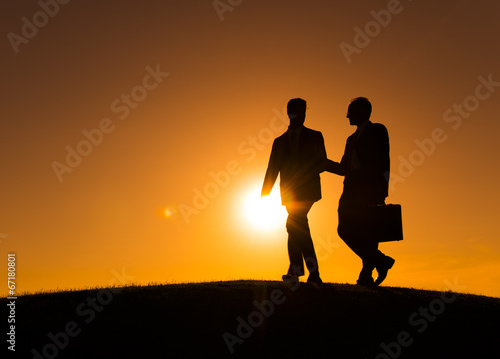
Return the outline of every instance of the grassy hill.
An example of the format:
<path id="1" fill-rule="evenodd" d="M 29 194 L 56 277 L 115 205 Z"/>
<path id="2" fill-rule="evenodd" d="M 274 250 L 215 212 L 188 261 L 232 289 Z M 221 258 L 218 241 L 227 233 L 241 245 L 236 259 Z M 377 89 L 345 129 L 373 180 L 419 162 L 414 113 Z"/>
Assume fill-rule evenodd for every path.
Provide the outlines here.
<path id="1" fill-rule="evenodd" d="M 16 303 L 16 347 L 22 358 L 239 358 L 285 358 L 289 357 L 350 358 L 500 358 L 500 352 L 500 298 L 392 287 L 368 288 L 345 284 L 331 284 L 317 285 L 301 283 L 294 286 L 272 281 L 234 281 L 97 289 L 20 296 Z M 8 301 L 2 297 L 2 308 Z"/>

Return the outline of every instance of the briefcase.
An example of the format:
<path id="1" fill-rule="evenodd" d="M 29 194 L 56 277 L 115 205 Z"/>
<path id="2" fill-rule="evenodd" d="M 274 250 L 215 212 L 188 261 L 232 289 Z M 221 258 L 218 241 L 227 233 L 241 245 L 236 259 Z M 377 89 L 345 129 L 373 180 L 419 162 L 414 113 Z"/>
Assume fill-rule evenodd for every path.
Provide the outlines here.
<path id="1" fill-rule="evenodd" d="M 384 204 L 365 207 L 366 223 L 369 231 L 378 242 L 399 241 L 403 239 L 402 218 L 401 205 L 397 204 Z"/>

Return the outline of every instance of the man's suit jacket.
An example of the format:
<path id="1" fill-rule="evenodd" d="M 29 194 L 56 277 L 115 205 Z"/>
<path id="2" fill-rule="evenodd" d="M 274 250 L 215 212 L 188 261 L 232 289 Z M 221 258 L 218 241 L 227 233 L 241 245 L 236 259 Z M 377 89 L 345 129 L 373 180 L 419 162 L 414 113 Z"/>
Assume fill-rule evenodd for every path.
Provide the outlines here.
<path id="1" fill-rule="evenodd" d="M 295 156 L 292 150 L 289 130 L 279 137 L 274 140 L 268 167 L 266 173 L 262 190 L 263 195 L 269 194 L 277 178 L 280 173 L 280 188 L 282 204 L 286 205 L 293 202 L 306 201 L 318 201 L 321 197 L 320 173 L 321 167 L 326 159 L 326 152 L 322 133 L 302 126 L 298 142 L 298 146 Z"/>
<path id="2" fill-rule="evenodd" d="M 389 139 L 387 129 L 383 124 L 369 122 L 359 136 L 356 132 L 347 139 L 345 150 L 344 154 L 340 163 L 330 162 L 327 170 L 345 176 L 344 182 L 343 199 L 356 204 L 378 204 L 383 203 L 388 194 L 388 184 L 390 167 L 389 148 Z"/>

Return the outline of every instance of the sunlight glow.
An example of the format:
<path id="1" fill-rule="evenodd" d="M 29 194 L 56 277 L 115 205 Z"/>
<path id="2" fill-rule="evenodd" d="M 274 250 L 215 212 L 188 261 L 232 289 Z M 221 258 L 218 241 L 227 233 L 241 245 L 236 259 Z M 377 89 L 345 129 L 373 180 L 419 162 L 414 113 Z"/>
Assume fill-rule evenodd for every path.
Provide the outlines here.
<path id="1" fill-rule="evenodd" d="M 168 219 L 173 219 L 177 217 L 178 211 L 176 207 L 174 206 L 166 206 L 168 207 L 158 208 L 156 210 L 157 216 Z"/>
<path id="2" fill-rule="evenodd" d="M 284 227 L 286 221 L 287 213 L 285 207 L 281 205 L 280 194 L 278 190 L 273 190 L 269 196 L 263 197 L 261 198 L 260 194 L 261 190 L 260 187 L 254 187 L 244 198 L 242 204 L 243 215 L 245 219 L 253 229 L 264 231 L 269 231 Z"/>
<path id="3" fill-rule="evenodd" d="M 173 216 L 177 213 L 177 211 L 175 207 L 167 207 L 164 212 L 164 213 L 167 218 L 171 218 Z"/>

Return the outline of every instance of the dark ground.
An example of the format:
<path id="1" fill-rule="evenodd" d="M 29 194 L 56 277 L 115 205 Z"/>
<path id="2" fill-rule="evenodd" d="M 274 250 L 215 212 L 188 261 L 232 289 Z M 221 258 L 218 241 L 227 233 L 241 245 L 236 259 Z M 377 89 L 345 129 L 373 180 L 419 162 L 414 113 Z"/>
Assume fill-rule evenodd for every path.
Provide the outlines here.
<path id="1" fill-rule="evenodd" d="M 369 288 L 343 284 L 312 285 L 303 283 L 295 286 L 265 281 L 235 281 L 86 290 L 21 296 L 16 303 L 16 340 L 17 358 L 213 358 L 287 358 L 291 357 L 348 358 L 500 358 L 500 298 L 495 298 L 463 294 L 388 287 Z M 6 307 L 7 299 L 1 298 L 2 307 Z M 4 352 L 8 345 L 4 340 Z M 37 357 L 32 350 L 41 354 Z"/>

